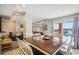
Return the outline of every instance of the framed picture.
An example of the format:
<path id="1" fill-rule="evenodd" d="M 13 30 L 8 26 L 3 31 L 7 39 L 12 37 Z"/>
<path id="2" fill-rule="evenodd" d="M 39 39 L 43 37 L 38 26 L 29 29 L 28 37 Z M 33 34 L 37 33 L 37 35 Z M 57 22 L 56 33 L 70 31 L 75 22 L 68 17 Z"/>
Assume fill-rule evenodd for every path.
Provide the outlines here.
<path id="1" fill-rule="evenodd" d="M 42 30 L 47 30 L 47 24 L 42 24 Z"/>
<path id="2" fill-rule="evenodd" d="M 20 28 L 23 28 L 23 24 L 20 24 Z"/>

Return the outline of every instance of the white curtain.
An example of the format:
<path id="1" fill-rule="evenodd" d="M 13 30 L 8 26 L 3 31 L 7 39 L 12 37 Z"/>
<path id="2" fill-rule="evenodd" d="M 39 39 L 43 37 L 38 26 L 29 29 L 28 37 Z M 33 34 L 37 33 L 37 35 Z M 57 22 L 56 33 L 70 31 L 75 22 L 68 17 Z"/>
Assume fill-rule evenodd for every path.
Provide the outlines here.
<path id="1" fill-rule="evenodd" d="M 78 16 L 74 18 L 73 23 L 73 28 L 72 31 L 73 29 L 73 34 L 74 44 L 74 48 L 78 49 L 79 47 L 79 17 Z"/>

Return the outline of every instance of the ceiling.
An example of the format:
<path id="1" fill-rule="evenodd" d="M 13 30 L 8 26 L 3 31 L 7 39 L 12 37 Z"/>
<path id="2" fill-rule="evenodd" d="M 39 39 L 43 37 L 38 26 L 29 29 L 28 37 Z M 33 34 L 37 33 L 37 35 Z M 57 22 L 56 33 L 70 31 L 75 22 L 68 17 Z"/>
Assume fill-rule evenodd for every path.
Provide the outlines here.
<path id="1" fill-rule="evenodd" d="M 17 7 L 20 9 L 22 9 L 29 13 L 32 17 L 33 19 L 33 21 L 37 21 L 46 19 L 59 17 L 71 14 L 79 12 L 79 5 L 77 4 L 31 4 L 21 5 L 17 5 L 11 4 L 13 5 L 7 4 L 8 5 L 3 4 L 5 5 L 0 5 L 0 15 L 6 15 L 11 16 L 13 10 Z"/>

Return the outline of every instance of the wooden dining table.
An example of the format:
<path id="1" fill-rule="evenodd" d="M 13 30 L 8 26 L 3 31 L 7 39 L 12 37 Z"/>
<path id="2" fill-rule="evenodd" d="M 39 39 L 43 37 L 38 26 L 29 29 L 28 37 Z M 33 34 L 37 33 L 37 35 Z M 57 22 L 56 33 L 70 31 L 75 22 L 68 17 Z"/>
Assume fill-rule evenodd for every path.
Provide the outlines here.
<path id="1" fill-rule="evenodd" d="M 43 39 L 36 40 L 32 37 L 28 37 L 30 38 L 25 38 L 24 41 L 25 42 L 29 44 L 31 46 L 38 50 L 46 55 L 54 55 L 60 50 L 61 44 L 54 46 L 52 40 L 51 39 L 47 40 L 43 40 Z"/>

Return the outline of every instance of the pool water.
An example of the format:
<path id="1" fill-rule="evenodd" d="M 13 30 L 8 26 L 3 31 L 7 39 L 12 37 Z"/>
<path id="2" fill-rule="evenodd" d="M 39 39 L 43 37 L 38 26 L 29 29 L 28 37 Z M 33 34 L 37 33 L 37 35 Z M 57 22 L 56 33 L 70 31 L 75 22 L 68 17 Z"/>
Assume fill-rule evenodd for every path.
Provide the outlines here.
<path id="1" fill-rule="evenodd" d="M 69 36 L 63 35 L 63 40 L 62 38 L 63 42 L 64 42 L 71 39 L 71 38 L 70 34 Z"/>

